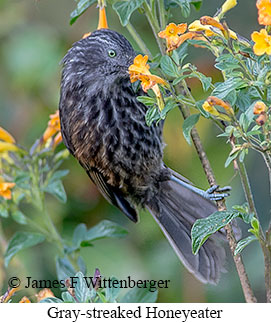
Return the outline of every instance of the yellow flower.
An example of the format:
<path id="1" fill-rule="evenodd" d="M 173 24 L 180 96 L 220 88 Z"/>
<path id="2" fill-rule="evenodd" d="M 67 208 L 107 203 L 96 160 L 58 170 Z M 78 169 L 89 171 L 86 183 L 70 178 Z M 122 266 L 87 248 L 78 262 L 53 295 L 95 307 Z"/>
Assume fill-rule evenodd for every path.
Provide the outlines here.
<path id="1" fill-rule="evenodd" d="M 211 114 L 212 115 L 218 118 L 219 119 L 226 121 L 231 121 L 230 117 L 224 114 L 219 112 L 219 111 L 215 109 L 213 105 L 209 104 L 209 102 L 207 101 L 205 101 L 202 106 L 204 110 Z"/>
<path id="2" fill-rule="evenodd" d="M 14 151 L 18 150 L 18 148 L 15 144 L 15 140 L 11 134 L 10 134 L 5 130 L 1 127 L 0 128 L 0 152 L 3 158 L 3 154 L 9 151 Z"/>
<path id="3" fill-rule="evenodd" d="M 221 36 L 225 30 L 222 24 L 219 22 L 218 17 L 214 17 L 214 18 L 207 16 L 203 16 L 200 20 L 196 20 L 188 26 L 189 31 L 203 31 L 206 36 L 209 37 L 219 35 Z M 233 31 L 229 29 L 228 31 L 231 38 L 236 40 L 237 38 L 237 34 Z"/>
<path id="4" fill-rule="evenodd" d="M 9 143 L 15 143 L 15 140 L 11 134 L 10 134 L 5 130 L 1 127 L 0 128 L 0 140 L 2 140 Z"/>
<path id="5" fill-rule="evenodd" d="M 264 54 L 265 53 L 269 55 L 271 55 L 271 36 L 266 33 L 268 32 L 264 29 L 261 29 L 260 32 L 253 32 L 251 36 L 252 39 L 255 43 L 253 47 L 253 50 L 255 54 L 259 56 Z"/>
<path id="6" fill-rule="evenodd" d="M 57 110 L 55 114 L 50 115 L 50 119 L 48 123 L 48 125 L 42 137 L 42 142 L 46 142 L 55 135 L 57 136 L 54 138 L 58 140 L 58 143 L 62 141 L 61 140 L 60 126 L 59 111 Z"/>
<path id="7" fill-rule="evenodd" d="M 223 14 L 225 13 L 237 5 L 237 0 L 228 0 L 222 5 L 221 12 Z"/>
<path id="8" fill-rule="evenodd" d="M 264 25 L 271 25 L 271 1 L 269 0 L 258 0 L 256 4 L 256 5 L 258 9 L 258 18 L 259 24 Z"/>
<path id="9" fill-rule="evenodd" d="M 167 50 L 168 52 L 173 50 L 177 48 L 178 47 L 177 45 L 179 41 L 179 38 L 181 34 L 184 34 L 187 29 L 187 24 L 185 23 L 180 24 L 176 25 L 175 23 L 170 23 L 166 28 L 165 30 L 159 32 L 158 35 L 161 39 L 162 38 L 166 39 L 167 43 Z"/>
<path id="10" fill-rule="evenodd" d="M 12 195 L 11 190 L 15 185 L 15 183 L 4 182 L 4 179 L 0 177 L 0 196 L 1 196 L 6 199 L 11 199 Z"/>
<path id="11" fill-rule="evenodd" d="M 257 101 L 254 106 L 253 111 L 254 115 L 259 115 L 257 114 L 265 113 L 267 111 L 267 107 L 264 102 L 260 101 Z"/>

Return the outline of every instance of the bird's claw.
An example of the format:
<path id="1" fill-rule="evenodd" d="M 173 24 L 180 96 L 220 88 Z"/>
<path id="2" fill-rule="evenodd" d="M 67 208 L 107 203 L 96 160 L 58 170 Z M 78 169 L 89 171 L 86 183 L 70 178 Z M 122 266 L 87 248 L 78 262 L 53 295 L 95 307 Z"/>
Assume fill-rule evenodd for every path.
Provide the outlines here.
<path id="1" fill-rule="evenodd" d="M 210 200 L 217 201 L 221 200 L 224 198 L 229 196 L 231 194 L 227 193 L 231 190 L 231 187 L 230 186 L 226 186 L 221 188 L 219 188 L 219 185 L 214 185 L 208 189 L 205 191 L 206 197 L 206 198 Z"/>

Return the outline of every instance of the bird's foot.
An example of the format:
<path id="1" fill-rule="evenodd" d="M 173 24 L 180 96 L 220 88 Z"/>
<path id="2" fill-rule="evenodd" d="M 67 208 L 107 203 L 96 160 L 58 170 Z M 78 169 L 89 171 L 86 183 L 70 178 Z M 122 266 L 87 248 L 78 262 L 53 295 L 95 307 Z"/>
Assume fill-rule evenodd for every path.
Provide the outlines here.
<path id="1" fill-rule="evenodd" d="M 229 191 L 231 191 L 231 187 L 230 186 L 226 186 L 221 188 L 219 188 L 219 185 L 214 185 L 212 186 L 204 192 L 205 194 L 205 198 L 210 200 L 217 201 L 221 200 L 226 197 L 227 197 L 230 195 Z"/>

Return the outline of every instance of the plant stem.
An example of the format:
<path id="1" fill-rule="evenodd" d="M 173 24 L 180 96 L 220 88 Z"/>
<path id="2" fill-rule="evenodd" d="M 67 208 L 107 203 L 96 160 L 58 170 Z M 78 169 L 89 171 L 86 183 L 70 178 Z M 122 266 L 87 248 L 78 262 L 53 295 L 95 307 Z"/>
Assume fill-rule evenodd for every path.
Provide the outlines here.
<path id="1" fill-rule="evenodd" d="M 152 59 L 152 55 L 148 48 L 140 36 L 137 32 L 133 25 L 130 22 L 126 25 L 127 29 L 139 47 L 142 52 L 143 53 L 147 54 L 150 59 Z"/>
<path id="2" fill-rule="evenodd" d="M 162 30 L 164 30 L 166 26 L 166 18 L 165 20 L 166 15 L 164 3 L 164 0 L 158 0 L 158 8 L 159 12 L 160 28 Z"/>
<path id="3" fill-rule="evenodd" d="M 153 16 L 151 9 L 148 4 L 149 3 L 144 2 L 143 4 L 143 8 L 144 8 L 146 16 L 151 27 L 156 40 L 160 51 L 162 55 L 165 54 L 165 49 L 163 45 L 162 41 L 159 37 L 158 34 L 160 30 L 157 17 Z"/>
<path id="4" fill-rule="evenodd" d="M 269 176 L 269 184 L 270 196 L 271 194 L 271 156 L 268 151 L 266 151 L 262 153 L 262 155 L 267 167 Z"/>
<path id="5" fill-rule="evenodd" d="M 237 245 L 236 239 L 234 233 L 230 224 L 225 226 L 227 239 L 229 243 L 230 248 L 236 267 L 239 277 L 245 298 L 246 302 L 253 303 L 257 302 L 250 284 L 243 262 L 240 254 L 234 255 L 235 250 Z M 216 185 L 216 180 L 210 163 L 206 154 L 204 150 L 198 133 L 195 127 L 191 130 L 191 137 L 199 157 L 203 168 L 210 186 Z M 181 112 L 185 120 L 190 114 L 188 108 L 184 106 L 180 106 Z M 217 201 L 218 209 L 220 211 L 226 210 L 225 200 L 221 201 Z"/>

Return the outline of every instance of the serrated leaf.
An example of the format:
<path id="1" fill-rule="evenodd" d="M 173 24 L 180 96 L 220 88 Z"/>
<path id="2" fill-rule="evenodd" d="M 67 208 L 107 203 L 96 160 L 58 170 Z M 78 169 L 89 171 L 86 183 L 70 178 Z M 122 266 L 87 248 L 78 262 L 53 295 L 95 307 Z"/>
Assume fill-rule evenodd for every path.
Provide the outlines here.
<path id="1" fill-rule="evenodd" d="M 178 77 L 179 75 L 178 67 L 176 65 L 173 61 L 169 56 L 164 56 L 161 58 L 161 62 L 160 62 L 163 72 L 170 76 L 174 77 Z"/>
<path id="2" fill-rule="evenodd" d="M 208 237 L 216 232 L 232 221 L 232 220 L 238 216 L 238 213 L 226 211 L 217 211 L 211 215 L 206 218 L 196 220 L 192 228 L 191 232 L 192 246 L 192 250 L 195 255 L 197 254 L 200 248 L 203 244 L 208 238 Z"/>
<path id="3" fill-rule="evenodd" d="M 249 236 L 239 241 L 236 246 L 234 253 L 235 256 L 240 253 L 241 253 L 242 250 L 248 245 L 252 242 L 258 240 L 257 237 L 253 235 L 254 236 Z"/>
<path id="4" fill-rule="evenodd" d="M 114 3 L 112 7 L 115 10 L 119 17 L 120 21 L 123 26 L 126 26 L 128 23 L 130 19 L 131 14 L 136 10 L 143 4 L 144 0 L 130 0 L 128 1 L 119 1 Z"/>
<path id="5" fill-rule="evenodd" d="M 86 235 L 85 236 L 86 242 L 91 242 L 95 240 L 111 237 L 117 238 L 121 238 L 126 236 L 128 232 L 126 229 L 119 225 L 111 221 L 107 220 L 104 220 L 99 223 L 87 231 Z"/>
<path id="6" fill-rule="evenodd" d="M 8 246 L 4 256 L 4 261 L 6 268 L 12 258 L 12 257 L 20 251 L 38 244 L 44 241 L 46 239 L 45 238 L 42 234 L 29 232 L 16 232 L 11 239 L 8 244 Z"/>
<path id="7" fill-rule="evenodd" d="M 63 185 L 61 181 L 59 180 L 55 180 L 57 181 L 49 182 L 49 183 L 43 190 L 53 195 L 60 201 L 64 203 L 66 202 L 67 198 L 65 190 Z"/>
<path id="8" fill-rule="evenodd" d="M 156 302 L 158 294 L 158 290 L 152 291 L 150 291 L 150 288 L 138 288 L 136 287 L 127 292 L 121 299 L 120 302 L 123 303 L 152 303 Z"/>
<path id="9" fill-rule="evenodd" d="M 70 14 L 70 25 L 72 25 L 87 9 L 98 0 L 80 0 L 77 5 L 76 9 Z"/>
<path id="10" fill-rule="evenodd" d="M 195 114 L 191 115 L 187 118 L 184 120 L 183 125 L 183 134 L 185 139 L 190 146 L 191 144 L 191 136 L 190 138 L 191 131 L 195 125 L 198 121 L 200 117 L 200 114 Z"/>

